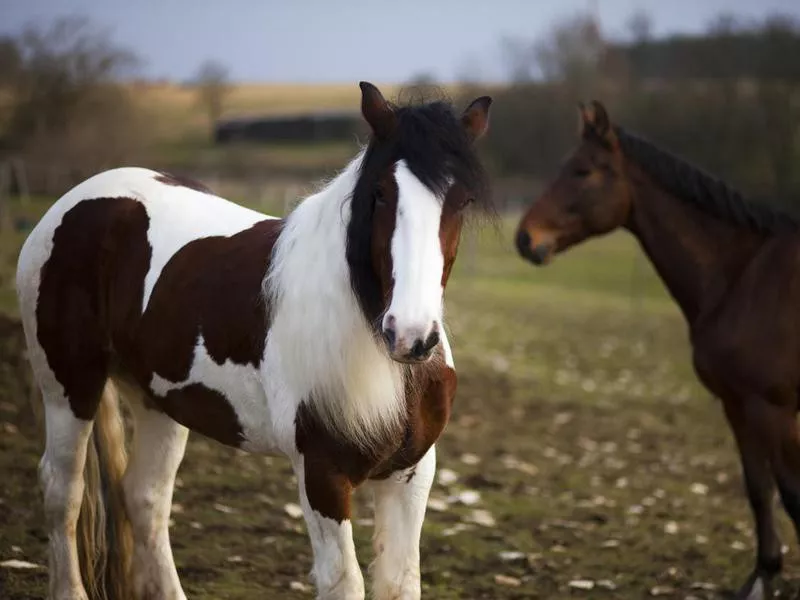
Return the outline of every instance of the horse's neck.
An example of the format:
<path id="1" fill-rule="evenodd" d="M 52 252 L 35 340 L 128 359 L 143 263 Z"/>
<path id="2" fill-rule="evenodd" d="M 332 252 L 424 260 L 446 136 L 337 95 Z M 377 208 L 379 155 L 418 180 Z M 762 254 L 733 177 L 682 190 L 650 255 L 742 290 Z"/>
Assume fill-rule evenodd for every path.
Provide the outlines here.
<path id="1" fill-rule="evenodd" d="M 763 236 L 704 212 L 690 203 L 673 196 L 656 185 L 645 174 L 637 173 L 632 176 L 633 196 L 631 215 L 626 226 L 639 241 L 650 260 L 691 325 L 717 306 L 763 241 Z"/>
<path id="2" fill-rule="evenodd" d="M 318 308 L 327 300 L 328 304 L 323 311 L 331 315 L 348 308 L 352 303 L 349 269 L 345 258 L 347 227 L 350 217 L 350 197 L 358 175 L 359 161 L 358 157 L 321 190 L 303 200 L 286 219 L 274 252 L 267 283 L 267 292 L 275 304 L 274 309 L 282 307 L 296 313 L 298 307 Z"/>
<path id="3" fill-rule="evenodd" d="M 347 228 L 351 213 L 350 198 L 358 176 L 360 156 L 322 190 L 304 200 L 286 220 L 274 251 L 266 288 L 272 305 L 272 322 L 268 338 L 279 353 L 283 381 L 292 394 L 311 403 L 328 427 L 360 445 L 367 445 L 380 434 L 395 429 L 404 416 L 402 372 L 379 345 L 352 289 L 346 256 Z"/>

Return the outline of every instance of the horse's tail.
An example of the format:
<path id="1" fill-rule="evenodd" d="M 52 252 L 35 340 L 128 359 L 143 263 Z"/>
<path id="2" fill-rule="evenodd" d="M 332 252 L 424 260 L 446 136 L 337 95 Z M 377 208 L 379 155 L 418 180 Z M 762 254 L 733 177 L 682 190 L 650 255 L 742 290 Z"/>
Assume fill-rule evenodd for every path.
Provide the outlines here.
<path id="1" fill-rule="evenodd" d="M 92 438 L 88 444 L 85 471 L 85 486 L 77 532 L 77 539 L 82 579 L 91 600 L 126 600 L 132 597 L 132 587 L 130 583 L 130 564 L 133 546 L 132 535 L 125 508 L 122 480 L 127 463 L 127 456 L 125 440 L 126 432 L 116 387 L 110 379 L 106 384 L 95 417 Z"/>

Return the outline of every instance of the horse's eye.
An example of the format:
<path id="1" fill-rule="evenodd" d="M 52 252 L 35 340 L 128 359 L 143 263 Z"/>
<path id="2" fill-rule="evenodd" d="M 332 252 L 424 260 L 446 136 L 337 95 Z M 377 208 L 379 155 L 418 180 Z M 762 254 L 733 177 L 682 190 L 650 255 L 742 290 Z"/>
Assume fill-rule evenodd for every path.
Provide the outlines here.
<path id="1" fill-rule="evenodd" d="M 574 176 L 580 178 L 584 178 L 589 176 L 591 172 L 587 167 L 579 166 L 574 168 L 572 172 Z"/>
<path id="2" fill-rule="evenodd" d="M 612 175 L 614 174 L 614 170 L 611 164 L 609 163 L 600 163 L 598 166 L 599 170 L 608 175 Z"/>
<path id="3" fill-rule="evenodd" d="M 383 190 L 377 187 L 374 193 L 374 198 L 376 205 L 381 206 L 385 205 L 386 199 Z"/>

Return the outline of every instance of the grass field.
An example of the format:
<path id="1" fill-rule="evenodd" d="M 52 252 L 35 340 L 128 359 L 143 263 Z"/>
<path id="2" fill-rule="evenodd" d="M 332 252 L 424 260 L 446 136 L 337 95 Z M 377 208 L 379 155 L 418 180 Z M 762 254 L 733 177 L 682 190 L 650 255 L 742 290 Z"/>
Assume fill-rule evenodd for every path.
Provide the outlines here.
<path id="1" fill-rule="evenodd" d="M 486 228 L 465 240 L 447 299 L 449 329 L 460 379 L 454 417 L 439 444 L 439 476 L 432 495 L 422 541 L 423 596 L 430 599 L 722 598 L 749 573 L 753 537 L 734 448 L 719 405 L 700 389 L 691 371 L 684 323 L 630 237 L 620 233 L 579 248 L 545 269 L 534 269 L 518 259 L 511 248 L 512 217 L 496 229 Z M 177 562 L 187 594 L 194 599 L 312 598 L 307 578 L 311 557 L 303 522 L 289 516 L 284 506 L 296 502 L 295 482 L 285 459 L 245 455 L 192 435 L 175 496 L 172 537 Z M 35 473 L 43 438 L 26 404 L 16 329 L 0 337 L 0 476 L 0 560 L 16 558 L 44 565 L 46 537 Z M 46 570 L 0 570 L 0 597 L 19 600 L 44 597 Z M 360 499 L 355 531 L 362 566 L 370 561 L 370 513 L 367 499 Z M 788 522 L 782 517 L 783 541 L 789 544 L 786 593 L 799 585 L 800 563 Z M 8 273 L 17 240 L 3 239 L 6 246 L 0 273 Z M 2 302 L 8 307 L 11 289 L 4 283 Z"/>

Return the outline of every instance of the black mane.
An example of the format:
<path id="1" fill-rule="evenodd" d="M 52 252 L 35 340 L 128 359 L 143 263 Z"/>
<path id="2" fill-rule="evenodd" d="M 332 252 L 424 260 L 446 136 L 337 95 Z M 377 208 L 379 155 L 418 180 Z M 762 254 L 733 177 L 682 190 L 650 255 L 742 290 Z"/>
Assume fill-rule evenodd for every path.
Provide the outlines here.
<path id="1" fill-rule="evenodd" d="M 744 226 L 761 233 L 770 234 L 797 231 L 800 227 L 800 217 L 774 208 L 764 203 L 758 203 L 747 200 L 741 193 L 721 180 L 682 159 L 619 127 L 614 128 L 624 154 L 642 168 L 655 182 L 672 195 L 693 205 L 707 213 L 736 225 Z"/>
<path id="2" fill-rule="evenodd" d="M 477 205 L 484 210 L 491 210 L 488 179 L 463 125 L 449 103 L 441 101 L 424 104 L 395 107 L 397 125 L 393 136 L 387 140 L 371 139 L 365 153 L 358 182 L 354 191 L 354 201 L 362 195 L 371 196 L 378 178 L 385 169 L 399 160 L 404 159 L 412 173 L 429 189 L 442 199 L 453 181 L 460 183 L 473 192 Z"/>
<path id="3" fill-rule="evenodd" d="M 347 233 L 347 257 L 353 289 L 368 320 L 377 326 L 384 309 L 382 294 L 372 261 L 371 245 L 375 190 L 380 177 L 392 164 L 404 159 L 410 170 L 419 180 L 442 200 L 452 183 L 458 182 L 470 191 L 478 209 L 491 213 L 492 208 L 487 177 L 464 127 L 449 103 L 437 101 L 425 104 L 395 107 L 396 125 L 393 135 L 387 140 L 372 138 L 365 151 L 358 180 L 351 198 L 351 216 Z"/>

